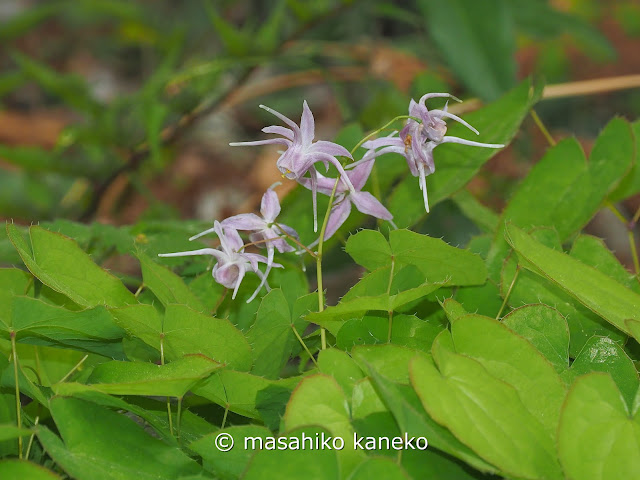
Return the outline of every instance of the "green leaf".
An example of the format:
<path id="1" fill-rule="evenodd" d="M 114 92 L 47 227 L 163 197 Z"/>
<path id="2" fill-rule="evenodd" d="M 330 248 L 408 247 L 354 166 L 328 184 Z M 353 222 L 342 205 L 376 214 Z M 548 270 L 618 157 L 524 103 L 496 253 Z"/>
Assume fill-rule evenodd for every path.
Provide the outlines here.
<path id="1" fill-rule="evenodd" d="M 546 278 L 556 284 L 591 310 L 618 328 L 626 333 L 630 333 L 628 327 L 624 324 L 626 319 L 640 319 L 640 296 L 597 270 L 571 258 L 567 255 L 544 246 L 534 240 L 523 231 L 512 225 L 508 225 L 506 230 L 507 240 L 511 246 L 515 249 L 523 263 L 524 267 Z"/>
<path id="2" fill-rule="evenodd" d="M 570 347 L 569 356 L 575 358 L 582 349 L 585 343 L 593 336 L 607 336 L 622 344 L 627 339 L 627 335 L 594 313 L 559 287 L 536 274 L 520 267 L 519 272 L 508 299 L 508 304 L 512 306 L 519 306 L 524 304 L 537 303 L 553 306 L 566 318 L 570 333 Z M 505 263 L 502 272 L 502 290 L 505 297 L 513 281 L 517 266 L 517 255 L 513 254 Z M 560 250 L 561 246 L 557 245 L 553 249 Z M 533 236 L 539 231 L 534 231 Z"/>
<path id="3" fill-rule="evenodd" d="M 321 350 L 318 356 L 318 363 L 320 372 L 333 377 L 338 383 L 348 398 L 352 397 L 355 384 L 364 378 L 364 374 L 356 363 L 346 352 L 333 348 Z"/>
<path id="4" fill-rule="evenodd" d="M 0 424 L 0 441 L 4 441 L 9 440 L 20 437 L 29 436 L 34 432 L 26 428 L 20 428 L 15 425 L 11 424 Z"/>
<path id="5" fill-rule="evenodd" d="M 27 297 L 16 296 L 11 303 L 12 315 L 12 330 L 16 332 L 16 338 L 18 342 L 36 345 L 44 345 L 75 349 L 115 358 L 124 358 L 121 342 L 125 332 L 115 323 L 105 308 L 101 306 L 81 311 L 72 311 L 51 305 L 39 300 Z M 0 331 L 3 337 L 9 338 L 8 331 Z"/>
<path id="6" fill-rule="evenodd" d="M 576 478 L 587 480 L 601 480 L 617 478 L 634 478 L 640 470 L 640 427 L 639 410 L 629 411 L 621 394 L 610 376 L 599 373 L 594 373 L 579 378 L 573 385 L 567 397 L 558 429 L 558 450 L 560 460 L 568 478 Z"/>
<path id="7" fill-rule="evenodd" d="M 213 2 L 205 2 L 205 6 L 210 19 L 214 27 L 216 32 L 224 43 L 229 53 L 236 57 L 241 57 L 249 53 L 250 37 L 247 33 L 236 28 L 220 16 L 214 6 Z"/>
<path id="8" fill-rule="evenodd" d="M 76 398 L 53 397 L 50 402 L 51 413 L 63 440 L 44 427 L 38 427 L 37 432 L 38 438 L 51 458 L 71 476 L 79 480 L 122 479 L 172 479 L 201 472 L 201 467 L 180 450 L 146 433 L 143 428 L 130 418 L 100 406 Z M 114 432 L 117 432 L 117 441 L 114 441 Z"/>
<path id="9" fill-rule="evenodd" d="M 251 365 L 251 357 L 250 348 L 243 334 L 227 320 L 211 317 L 192 310 L 188 306 L 172 304 L 168 305 L 163 318 L 152 305 L 139 305 L 110 310 L 117 324 L 131 335 L 140 339 L 148 345 L 159 351 L 162 341 L 165 359 L 169 361 L 177 360 L 187 354 L 200 353 L 224 365 L 241 370 L 248 370 Z"/>
<path id="10" fill-rule="evenodd" d="M 28 461 L 26 460 L 6 459 L 1 461 L 0 462 L 0 477 L 8 479 L 50 480 L 54 480 L 62 478 L 44 467 Z"/>
<path id="11" fill-rule="evenodd" d="M 372 368 L 385 377 L 395 382 L 405 384 L 409 384 L 409 364 L 412 358 L 419 355 L 426 356 L 426 354 L 422 351 L 396 345 L 392 343 L 381 345 L 357 346 L 352 349 L 352 356 L 361 367 L 362 369 L 367 371 Z"/>
<path id="12" fill-rule="evenodd" d="M 570 381 L 582 375 L 594 372 L 608 373 L 616 384 L 629 408 L 632 408 L 640 383 L 637 371 L 632 360 L 627 355 L 622 347 L 607 337 L 592 337 L 587 342 L 580 353 L 573 362 L 566 378 Z"/>
<path id="13" fill-rule="evenodd" d="M 469 251 L 450 246 L 440 239 L 433 238 L 429 236 L 403 229 L 390 232 L 390 245 L 395 259 L 398 265 L 416 265 L 425 276 L 427 281 L 431 283 L 443 282 L 447 285 L 475 285 L 484 283 L 486 279 L 486 268 L 481 257 Z"/>
<path id="14" fill-rule="evenodd" d="M 93 307 L 99 305 L 105 305 L 117 307 L 137 303 L 136 299 L 132 293 L 128 291 L 121 281 L 96 265 L 86 253 L 79 248 L 77 244 L 70 239 L 59 234 L 47 231 L 35 225 L 29 228 L 30 243 L 26 242 L 14 224 L 7 223 L 7 234 L 30 272 L 46 285 L 56 291 L 62 293 L 78 304 L 87 307 Z"/>
<path id="15" fill-rule="evenodd" d="M 563 373 L 569 366 L 569 329 L 565 318 L 555 309 L 546 305 L 526 305 L 513 311 L 503 319 L 502 323 L 514 332 L 529 341 L 554 367 L 557 373 Z"/>
<path id="16" fill-rule="evenodd" d="M 370 457 L 363 461 L 353 472 L 349 478 L 349 480 L 367 480 L 371 478 L 382 478 L 392 480 L 409 480 L 410 478 L 402 467 L 398 466 L 393 460 L 381 457 Z"/>
<path id="17" fill-rule="evenodd" d="M 481 3 L 471 0 L 454 0 L 447 2 L 439 2 L 435 0 L 419 0 L 418 5 L 424 17 L 428 31 L 445 60 L 458 76 L 475 95 L 483 99 L 495 99 L 514 84 L 516 76 L 515 47 L 515 30 L 509 2 L 502 0 L 486 0 Z M 454 34 L 456 41 L 451 41 Z"/>
<path id="18" fill-rule="evenodd" d="M 618 201 L 640 192 L 640 120 L 631 124 L 632 133 L 635 139 L 634 160 L 633 167 L 621 182 L 617 189 L 609 195 L 609 199 L 612 203 Z"/>
<path id="19" fill-rule="evenodd" d="M 522 121 L 541 95 L 541 85 L 533 88 L 529 79 L 525 81 L 493 103 L 477 111 L 465 115 L 464 119 L 480 131 L 480 137 L 475 138 L 462 125 L 449 125 L 448 135 L 489 143 L 507 144 L 517 132 Z M 495 149 L 473 147 L 453 144 L 438 146 L 434 153 L 436 168 L 436 173 L 427 179 L 429 198 L 431 207 L 453 195 L 475 176 L 484 163 L 496 153 Z M 394 222 L 400 227 L 407 227 L 416 223 L 425 215 L 424 207 L 416 179 L 409 175 L 395 189 L 391 195 L 388 207 L 394 217 Z"/>
<path id="20" fill-rule="evenodd" d="M 390 266 L 381 268 L 366 275 L 345 294 L 337 306 L 329 307 L 321 312 L 314 312 L 307 314 L 306 319 L 327 328 L 335 337 L 347 319 L 360 318 L 367 310 L 380 310 L 386 312 L 408 308 L 413 304 L 439 288 L 441 286 L 424 283 L 424 276 L 413 264 L 403 267 L 394 268 Z M 389 281 L 392 273 L 394 277 Z"/>
<path id="21" fill-rule="evenodd" d="M 298 342 L 293 331 L 294 323 L 286 299 L 281 289 L 274 289 L 264 296 L 259 307 L 255 323 L 247 334 L 247 339 L 252 347 L 253 359 L 252 374 L 277 379 L 290 356 L 294 346 Z M 299 333 L 303 334 L 304 330 L 299 327 Z"/>
<path id="22" fill-rule="evenodd" d="M 217 373 L 194 388 L 193 393 L 201 396 L 238 414 L 252 418 L 262 418 L 267 424 L 274 416 L 281 417 L 284 412 L 284 407 L 292 391 L 299 381 L 299 377 L 292 377 L 281 380 L 272 380 L 242 372 L 225 369 Z"/>
<path id="23" fill-rule="evenodd" d="M 128 362 L 117 361 L 104 363 L 96 366 L 87 380 L 87 384 L 62 383 L 54 386 L 54 392 L 59 395 L 70 395 L 77 391 L 88 389 L 116 395 L 138 395 L 182 397 L 198 382 L 220 368 L 222 366 L 202 355 L 189 355 L 165 365 L 156 365 L 148 363 Z"/>
<path id="24" fill-rule="evenodd" d="M 208 471 L 223 479 L 239 479 L 254 454 L 254 449 L 250 448 L 253 444 L 251 439 L 259 437 L 265 439 L 272 436 L 272 432 L 263 426 L 253 425 L 237 425 L 209 434 L 192 443 L 189 448 L 199 454 L 203 459 L 203 467 Z M 214 446 L 216 438 L 221 434 L 229 434 L 233 440 L 234 448 L 226 452 L 221 451 Z M 247 446 L 245 449 L 245 441 Z"/>
<path id="25" fill-rule="evenodd" d="M 496 469 L 479 457 L 470 449 L 462 443 L 447 429 L 434 421 L 424 410 L 415 392 L 410 388 L 393 382 L 385 376 L 378 373 L 377 369 L 370 366 L 367 370 L 369 374 L 377 392 L 393 415 L 401 431 L 413 436 L 425 436 L 431 446 L 462 460 L 473 467 L 481 471 L 494 473 Z"/>
<path id="26" fill-rule="evenodd" d="M 345 251 L 360 265 L 371 271 L 390 264 L 392 253 L 389 244 L 383 235 L 378 230 L 362 230 L 348 237 L 345 247 Z"/>
<path id="27" fill-rule="evenodd" d="M 476 360 L 484 367 L 489 374 L 515 388 L 523 405 L 544 427 L 550 436 L 554 434 L 560 413 L 561 406 L 566 394 L 564 384 L 550 362 L 538 352 L 532 344 L 514 333 L 499 321 L 478 315 L 470 314 L 459 318 L 451 323 L 451 335 L 456 352 Z M 439 359 L 434 350 L 434 358 Z"/>
<path id="28" fill-rule="evenodd" d="M 284 427 L 288 430 L 309 425 L 318 425 L 328 430 L 332 436 L 342 438 L 344 442 L 344 449 L 337 452 L 341 468 L 342 475 L 347 476 L 363 460 L 363 452 L 355 449 L 353 428 L 351 424 L 347 400 L 342 390 L 335 379 L 326 375 L 318 374 L 306 377 L 299 384 L 293 393 L 287 405 L 284 417 Z"/>
<path id="29" fill-rule="evenodd" d="M 183 304 L 188 306 L 197 311 L 202 312 L 206 310 L 204 306 L 196 296 L 185 284 L 182 279 L 167 268 L 160 265 L 152 261 L 149 257 L 139 251 L 137 255 L 142 268 L 143 283 L 149 288 L 165 307 L 171 303 Z"/>
<path id="30" fill-rule="evenodd" d="M 445 426 L 459 439 L 487 461 L 501 469 L 506 475 L 519 477 L 559 479 L 563 477 L 553 449 L 553 438 L 527 409 L 515 389 L 492 376 L 479 362 L 467 357 L 441 350 L 438 369 L 429 359 L 414 358 L 410 366 L 412 384 L 430 416 L 439 423 Z"/>
<path id="31" fill-rule="evenodd" d="M 18 295 L 26 295 L 29 289 L 33 284 L 33 277 L 27 272 L 14 268 L 0 268 L 0 304 L 4 306 L 0 310 L 0 330 L 7 330 L 12 324 L 12 297 Z"/>
<path id="32" fill-rule="evenodd" d="M 305 438 L 313 441 L 331 436 L 324 428 L 306 427 L 284 432 L 289 448 L 283 449 L 277 449 L 273 448 L 260 450 L 253 456 L 242 477 L 243 480 L 262 480 L 266 478 L 273 478 L 275 471 L 280 478 L 298 478 L 324 480 L 335 480 L 339 478 L 345 478 L 347 474 L 338 462 L 338 456 L 341 452 L 326 448 L 322 449 L 308 448 L 310 441 L 306 439 L 306 448 L 301 447 Z"/>
<path id="33" fill-rule="evenodd" d="M 501 216 L 499 229 L 496 234 L 496 239 L 488 258 L 490 272 L 495 272 L 506 253 L 508 247 L 504 242 L 503 228 L 509 222 L 523 229 L 544 226 L 554 227 L 563 242 L 571 235 L 586 225 L 631 167 L 633 162 L 633 137 L 628 123 L 616 117 L 607 125 L 596 141 L 588 162 L 579 143 L 573 138 L 563 140 L 547 151 L 545 155 L 534 167 L 519 187 Z"/>

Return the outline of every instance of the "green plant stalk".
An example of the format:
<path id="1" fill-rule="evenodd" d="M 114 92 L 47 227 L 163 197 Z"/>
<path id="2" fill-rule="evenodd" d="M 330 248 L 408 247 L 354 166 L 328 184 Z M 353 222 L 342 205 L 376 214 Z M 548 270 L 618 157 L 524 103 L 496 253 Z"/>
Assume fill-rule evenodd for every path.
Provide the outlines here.
<path id="1" fill-rule="evenodd" d="M 395 122 L 399 120 L 406 119 L 413 119 L 421 123 L 421 119 L 418 119 L 409 115 L 400 115 L 395 117 L 383 126 L 367 135 L 354 146 L 350 153 L 353 155 L 356 149 L 360 147 L 361 145 L 372 137 L 379 133 L 387 128 Z"/>
<path id="2" fill-rule="evenodd" d="M 225 411 L 223 417 L 222 423 L 221 425 L 221 429 L 224 429 L 225 427 L 229 409 L 229 407 L 228 402 L 227 405 L 225 407 Z"/>
<path id="3" fill-rule="evenodd" d="M 88 357 L 88 355 L 85 355 L 58 383 L 62 383 L 66 381 L 82 364 Z"/>
<path id="4" fill-rule="evenodd" d="M 394 272 L 395 264 L 395 257 L 393 254 L 391 257 L 391 265 L 389 278 L 387 290 L 387 296 L 391 295 L 390 294 L 391 288 Z M 389 319 L 388 324 L 388 343 L 391 343 L 392 331 L 393 310 L 391 308 L 388 312 L 388 317 Z"/>
<path id="5" fill-rule="evenodd" d="M 18 429 L 22 429 L 21 414 L 21 408 L 20 395 L 18 375 L 18 363 L 16 343 L 15 339 L 16 333 L 13 329 L 10 333 L 12 353 L 14 368 L 15 393 L 16 399 L 16 420 Z M 22 459 L 23 457 L 22 451 L 23 447 L 22 437 L 18 435 L 18 441 L 19 459 Z"/>
<path id="6" fill-rule="evenodd" d="M 180 442 L 181 426 L 181 415 L 182 403 L 183 397 L 178 397 L 177 414 L 177 441 Z"/>
<path id="7" fill-rule="evenodd" d="M 333 202 L 338 184 L 340 180 L 340 175 L 336 180 L 330 196 L 327 210 L 323 222 L 320 233 L 317 255 L 316 254 L 317 272 L 318 296 L 319 306 L 318 312 L 322 312 L 324 309 L 324 296 L 322 278 L 322 256 L 324 241 L 324 237 Z M 324 327 L 321 327 L 321 349 L 326 350 L 326 331 Z"/>
<path id="8" fill-rule="evenodd" d="M 607 201 L 606 206 L 610 210 L 627 229 L 627 236 L 634 266 L 634 270 L 637 280 L 640 281 L 640 261 L 638 255 L 633 229 L 635 226 L 640 209 L 635 213 L 633 218 L 630 223 L 614 205 Z"/>
<path id="9" fill-rule="evenodd" d="M 292 324 L 291 323 L 291 327 L 296 337 L 315 365 L 319 370 L 320 368 L 317 362 L 306 345 L 306 344 L 297 331 L 294 325 Z"/>
<path id="10" fill-rule="evenodd" d="M 171 410 L 170 401 L 170 397 L 167 397 L 167 403 L 168 421 L 170 433 L 173 437 L 173 424 Z M 164 333 L 161 333 L 160 338 L 160 346 L 161 362 L 162 367 L 165 365 L 164 354 Z"/>
<path id="11" fill-rule="evenodd" d="M 35 436 L 35 432 L 30 436 L 28 444 L 24 457 L 27 461 L 28 460 L 33 442 L 34 436 Z M 34 427 L 38 426 L 39 421 L 39 417 L 38 415 L 35 419 L 34 423 Z"/>
<path id="12" fill-rule="evenodd" d="M 502 313 L 507 303 L 509 297 L 515 284 L 517 278 L 520 270 L 520 266 L 517 266 L 514 276 L 500 308 L 496 317 L 496 320 L 499 320 L 500 316 Z"/>
<path id="13" fill-rule="evenodd" d="M 545 137 L 550 146 L 555 146 L 556 142 L 553 138 L 550 133 L 537 114 L 532 108 L 530 112 L 534 121 Z"/>

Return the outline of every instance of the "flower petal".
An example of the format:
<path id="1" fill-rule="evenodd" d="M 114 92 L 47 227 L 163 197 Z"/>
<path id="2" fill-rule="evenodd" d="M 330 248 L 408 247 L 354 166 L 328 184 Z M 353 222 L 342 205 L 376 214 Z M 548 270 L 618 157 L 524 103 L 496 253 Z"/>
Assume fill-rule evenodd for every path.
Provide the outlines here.
<path id="1" fill-rule="evenodd" d="M 375 162 L 375 157 L 373 157 L 369 160 L 361 163 L 349 170 L 347 174 L 353 185 L 356 191 L 360 191 L 364 186 L 369 178 L 370 174 Z"/>
<path id="2" fill-rule="evenodd" d="M 307 102 L 304 99 L 303 106 L 303 110 L 301 118 L 300 128 L 301 136 L 301 141 L 304 146 L 307 146 L 312 144 L 315 134 L 315 127 L 314 118 L 312 113 L 308 106 Z"/>
<path id="3" fill-rule="evenodd" d="M 294 142 L 294 132 L 290 129 L 280 126 L 269 126 L 262 128 L 262 132 L 270 134 L 276 134 L 281 135 Z"/>
<path id="4" fill-rule="evenodd" d="M 345 198 L 332 208 L 327 224 L 324 237 L 325 242 L 328 239 L 342 226 L 349 216 L 351 211 L 351 205 L 350 196 L 345 197 Z"/>
<path id="5" fill-rule="evenodd" d="M 291 127 L 293 132 L 294 132 L 294 136 L 300 134 L 300 129 L 297 124 L 287 117 L 280 113 L 264 105 L 259 105 L 259 107 L 271 113 L 279 118 L 284 122 Z"/>
<path id="6" fill-rule="evenodd" d="M 321 153 L 332 156 L 344 156 L 349 158 L 353 158 L 350 152 L 344 147 L 333 142 L 319 140 L 314 143 L 306 149 L 306 153 Z"/>
<path id="7" fill-rule="evenodd" d="M 284 138 L 273 138 L 271 139 L 261 140 L 257 141 L 243 142 L 232 142 L 228 144 L 231 146 L 253 146 L 260 145 L 275 144 L 279 144 L 287 146 L 290 146 L 291 141 Z"/>
<path id="8" fill-rule="evenodd" d="M 158 254 L 159 257 L 174 257 L 185 256 L 206 255 L 210 255 L 214 256 L 217 260 L 221 261 L 226 259 L 227 257 L 224 252 L 222 252 L 219 250 L 211 248 L 204 248 L 190 251 L 167 253 Z"/>
<path id="9" fill-rule="evenodd" d="M 360 212 L 370 215 L 383 220 L 391 220 L 393 216 L 370 192 L 357 192 L 355 195 L 351 194 L 350 198 L 353 203 Z"/>
<path id="10" fill-rule="evenodd" d="M 434 116 L 439 118 L 443 117 L 451 119 L 456 121 L 460 123 L 478 135 L 480 134 L 475 128 L 465 121 L 459 117 L 443 110 L 432 110 L 430 113 Z"/>
<path id="11" fill-rule="evenodd" d="M 263 230 L 266 226 L 266 222 L 256 214 L 250 213 L 246 214 L 240 214 L 227 218 L 220 223 L 226 233 L 226 229 L 249 231 Z"/>
<path id="12" fill-rule="evenodd" d="M 266 223 L 273 223 L 279 214 L 281 209 L 278 197 L 274 190 L 270 187 L 264 194 L 261 201 L 261 207 L 260 211 Z"/>
<path id="13" fill-rule="evenodd" d="M 491 148 L 502 148 L 506 146 L 502 144 L 491 144 L 476 142 L 451 136 L 445 136 L 440 143 L 455 143 L 464 145 Z"/>

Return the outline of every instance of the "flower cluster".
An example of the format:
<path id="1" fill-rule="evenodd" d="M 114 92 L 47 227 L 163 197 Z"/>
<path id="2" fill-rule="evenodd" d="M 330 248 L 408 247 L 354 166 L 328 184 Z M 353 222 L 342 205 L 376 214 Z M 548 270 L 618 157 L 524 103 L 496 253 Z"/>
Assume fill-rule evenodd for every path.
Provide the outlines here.
<path id="1" fill-rule="evenodd" d="M 368 150 L 361 160 L 343 167 L 337 156 L 353 160 L 351 153 L 336 143 L 321 140 L 315 141 L 315 121 L 305 100 L 300 125 L 269 107 L 259 105 L 283 121 L 289 128 L 276 125 L 263 128 L 264 133 L 280 135 L 280 137 L 257 141 L 229 143 L 233 146 L 276 144 L 284 146 L 276 165 L 283 176 L 296 181 L 312 192 L 314 232 L 317 231 L 317 193 L 334 196 L 323 240 L 332 236 L 349 217 L 353 205 L 361 212 L 389 222 L 394 227 L 392 214 L 370 192 L 362 191 L 372 170 L 376 158 L 386 153 L 397 153 L 405 157 L 412 175 L 418 177 L 424 199 L 425 209 L 429 212 L 426 177 L 436 171 L 432 151 L 440 144 L 451 143 L 490 148 L 502 148 L 504 145 L 480 143 L 446 135 L 447 129 L 446 118 L 460 123 L 475 133 L 480 133 L 465 121 L 447 111 L 447 105 L 441 110 L 428 110 L 425 104 L 427 99 L 440 97 L 458 99 L 447 93 L 432 93 L 423 96 L 417 103 L 411 99 L 408 119 L 403 129 L 388 136 L 366 141 L 361 145 Z M 164 254 L 159 256 L 213 255 L 217 262 L 211 274 L 217 282 L 233 291 L 233 299 L 247 271 L 253 271 L 262 281 L 247 302 L 252 302 L 264 285 L 269 290 L 267 278 L 272 268 L 283 266 L 274 262 L 275 250 L 281 253 L 297 251 L 287 240 L 292 240 L 299 244 L 297 233 L 292 228 L 275 222 L 281 208 L 274 189 L 276 184 L 269 188 L 262 198 L 260 216 L 252 213 L 232 216 L 220 222 L 214 221 L 214 227 L 189 238 L 193 240 L 209 233 L 215 233 L 220 241 L 220 247 Z M 338 178 L 327 178 L 315 169 L 318 163 L 324 164 L 326 171 L 331 163 L 338 171 Z M 267 250 L 267 256 L 246 252 L 244 248 L 254 244 Z M 250 243 L 244 244 L 239 231 L 248 232 Z M 259 262 L 266 265 L 264 273 L 258 268 Z M 309 247 L 315 246 L 319 239 Z"/>

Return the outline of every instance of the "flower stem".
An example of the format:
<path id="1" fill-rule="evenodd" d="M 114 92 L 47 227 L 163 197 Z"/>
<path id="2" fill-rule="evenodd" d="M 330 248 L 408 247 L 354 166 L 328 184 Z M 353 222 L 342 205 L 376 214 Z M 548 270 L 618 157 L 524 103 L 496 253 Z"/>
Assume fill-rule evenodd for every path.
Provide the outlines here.
<path id="1" fill-rule="evenodd" d="M 366 136 L 356 144 L 350 152 L 353 155 L 356 150 L 365 142 L 374 136 L 387 128 L 395 122 L 399 120 L 413 118 L 418 121 L 422 121 L 419 119 L 415 119 L 414 117 L 407 115 L 401 115 L 395 117 L 383 126 L 376 130 L 372 132 Z"/>
<path id="2" fill-rule="evenodd" d="M 27 461 L 28 460 L 33 442 L 34 437 L 35 435 L 35 431 L 30 437 L 27 447 L 24 457 Z M 38 426 L 39 420 L 39 416 L 36 416 L 34 423 L 34 427 Z"/>
<path id="3" fill-rule="evenodd" d="M 181 419 L 182 401 L 183 397 L 178 397 L 177 414 L 177 441 L 180 442 L 181 424 Z"/>
<path id="4" fill-rule="evenodd" d="M 317 265 L 317 280 L 318 288 L 319 312 L 324 311 L 324 296 L 322 278 L 322 257 L 324 242 L 324 238 L 328 222 L 332 208 L 336 190 L 341 177 L 339 176 L 336 180 L 330 196 L 328 206 L 321 229 L 320 234 L 316 259 Z M 321 327 L 321 346 L 322 350 L 326 350 L 326 331 L 324 327 Z"/>
<path id="5" fill-rule="evenodd" d="M 294 237 L 283 230 L 281 226 L 277 223 L 274 224 L 282 231 L 282 232 L 286 238 L 290 240 L 303 249 L 313 257 L 315 258 L 316 254 L 306 246 Z"/>
<path id="6" fill-rule="evenodd" d="M 640 283 L 640 262 L 636 246 L 635 238 L 633 230 L 637 221 L 637 217 L 639 216 L 640 208 L 636 213 L 630 223 L 626 219 L 618 209 L 611 203 L 607 201 L 606 205 L 609 210 L 626 226 L 628 239 L 636 277 L 636 278 Z"/>
<path id="7" fill-rule="evenodd" d="M 15 391 L 16 401 L 16 418 L 18 430 L 22 428 L 21 415 L 21 411 L 20 392 L 19 388 L 18 365 L 18 361 L 16 343 L 15 338 L 16 332 L 12 330 L 10 334 L 12 353 L 14 368 Z M 23 447 L 22 437 L 18 435 L 18 441 L 19 459 L 22 459 L 23 457 L 22 451 Z"/>

